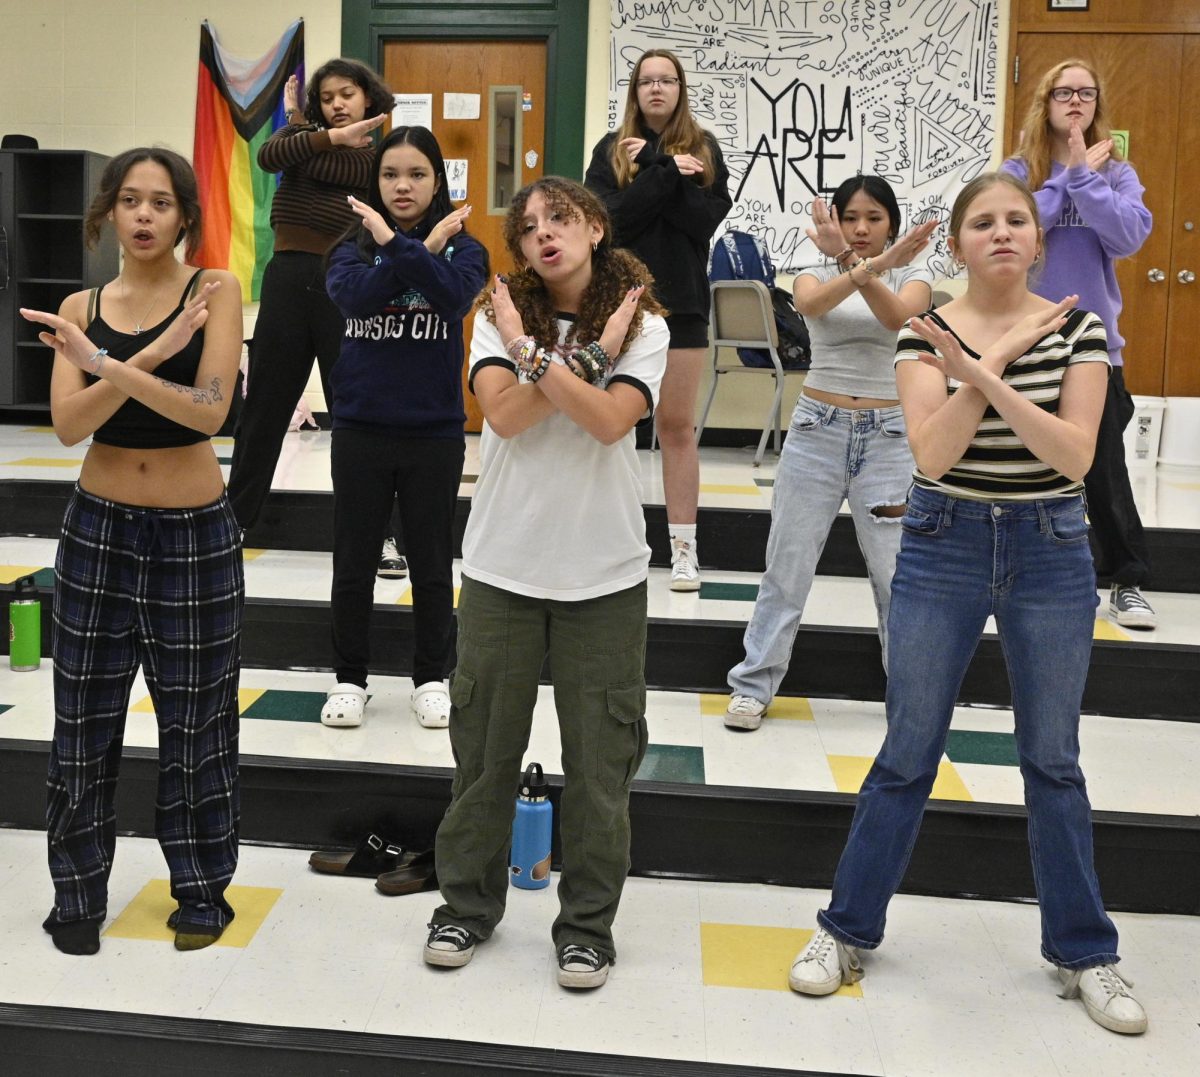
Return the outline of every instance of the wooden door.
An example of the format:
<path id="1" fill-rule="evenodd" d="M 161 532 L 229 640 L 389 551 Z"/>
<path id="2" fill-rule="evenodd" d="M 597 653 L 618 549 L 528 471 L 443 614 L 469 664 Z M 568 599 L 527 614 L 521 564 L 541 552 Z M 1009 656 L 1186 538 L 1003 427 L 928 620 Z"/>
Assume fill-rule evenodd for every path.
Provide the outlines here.
<path id="1" fill-rule="evenodd" d="M 1199 121 L 1190 106 L 1181 109 L 1184 36 L 1169 34 L 1128 34 L 1020 33 L 1016 45 L 1020 75 L 1013 92 L 1008 148 L 1011 154 L 1032 94 L 1044 71 L 1069 56 L 1087 60 L 1102 73 L 1111 128 L 1129 132 L 1129 157 L 1146 189 L 1145 201 L 1155 220 L 1150 237 L 1136 256 L 1118 262 L 1117 275 L 1124 304 L 1118 323 L 1125 341 L 1126 383 L 1133 394 L 1163 395 L 1165 380 L 1165 362 L 1172 291 L 1170 274 L 1162 281 L 1151 280 L 1151 270 L 1169 271 L 1175 226 L 1177 143 L 1181 122 L 1194 133 Z M 1193 218 L 1200 229 L 1200 208 L 1193 209 Z"/>
<path id="2" fill-rule="evenodd" d="M 1197 328 L 1200 324 L 1200 178 L 1200 126 L 1190 102 L 1182 110 L 1177 149 L 1175 180 L 1175 203 L 1172 218 L 1170 263 L 1161 267 L 1166 271 L 1169 290 L 1169 315 L 1166 345 L 1166 371 L 1163 395 L 1178 396 L 1200 396 L 1200 362 L 1196 361 Z M 1188 35 L 1183 44 L 1183 71 L 1191 74 L 1200 69 L 1200 35 Z M 1196 279 L 1189 281 L 1186 276 L 1190 273 Z"/>
<path id="3" fill-rule="evenodd" d="M 546 41 L 496 40 L 392 40 L 384 43 L 383 74 L 388 85 L 395 94 L 433 94 L 433 131 L 447 160 L 467 160 L 466 201 L 473 206 L 467 229 L 487 247 L 493 272 L 507 272 L 513 267 L 502 237 L 502 222 L 514 191 L 542 175 L 545 131 Z M 478 119 L 446 119 L 443 94 L 479 95 Z M 481 430 L 483 417 L 472 395 L 464 389 L 465 394 L 468 431 Z M 469 352 L 471 326 L 469 318 L 463 332 Z"/>

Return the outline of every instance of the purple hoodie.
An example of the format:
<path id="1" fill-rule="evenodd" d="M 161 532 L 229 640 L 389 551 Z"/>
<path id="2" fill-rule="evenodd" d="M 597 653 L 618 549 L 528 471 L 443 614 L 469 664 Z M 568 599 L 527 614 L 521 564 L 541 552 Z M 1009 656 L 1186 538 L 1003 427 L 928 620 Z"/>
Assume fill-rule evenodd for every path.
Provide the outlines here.
<path id="1" fill-rule="evenodd" d="M 1036 294 L 1055 302 L 1070 294 L 1079 294 L 1078 308 L 1093 311 L 1101 318 L 1107 331 L 1110 361 L 1121 366 L 1124 340 L 1116 329 L 1122 301 L 1115 274 L 1115 259 L 1136 254 L 1150 233 L 1152 218 L 1142 199 L 1144 188 L 1132 167 L 1126 162 L 1109 162 L 1100 173 L 1084 165 L 1070 168 L 1052 161 L 1050 175 L 1042 188 L 1034 193 L 1045 234 L 1046 252 L 1045 267 L 1031 285 Z M 1025 182 L 1028 172 L 1025 160 L 1016 156 L 1005 161 L 1000 168 Z"/>

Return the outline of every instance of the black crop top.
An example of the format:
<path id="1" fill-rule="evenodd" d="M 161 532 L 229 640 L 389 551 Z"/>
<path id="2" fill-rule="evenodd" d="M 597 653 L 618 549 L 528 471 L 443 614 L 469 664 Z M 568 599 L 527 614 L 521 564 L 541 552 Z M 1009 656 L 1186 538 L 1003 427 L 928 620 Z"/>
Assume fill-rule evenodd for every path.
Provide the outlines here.
<path id="1" fill-rule="evenodd" d="M 92 434 L 95 442 L 122 448 L 149 449 L 187 446 L 209 440 L 208 435 L 167 418 L 131 397 Z M 159 324 L 137 334 L 117 332 L 103 320 L 100 311 L 100 289 L 95 289 L 89 299 L 89 323 L 85 334 L 99 348 L 107 349 L 107 359 L 125 362 L 162 335 L 179 314 L 198 285 L 202 270 L 198 270 L 190 279 L 174 311 Z M 153 373 L 159 378 L 185 386 L 194 385 L 203 348 L 203 327 L 192 336 L 185 347 L 159 365 Z M 89 385 L 100 379 L 87 375 Z"/>

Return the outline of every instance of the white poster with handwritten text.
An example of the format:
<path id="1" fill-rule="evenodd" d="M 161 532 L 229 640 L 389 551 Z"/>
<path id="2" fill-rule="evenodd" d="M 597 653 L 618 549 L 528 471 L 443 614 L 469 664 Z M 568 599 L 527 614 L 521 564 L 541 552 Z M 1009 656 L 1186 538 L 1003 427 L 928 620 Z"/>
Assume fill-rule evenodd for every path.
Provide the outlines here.
<path id="1" fill-rule="evenodd" d="M 948 221 L 949 208 L 962 184 L 985 169 L 993 149 L 996 99 L 998 0 L 612 0 L 609 126 L 615 128 L 622 113 L 632 64 L 648 48 L 668 48 L 680 58 L 687 76 L 691 108 L 698 121 L 716 136 L 728 167 L 734 206 L 724 226 L 754 232 L 766 241 L 778 272 L 790 272 L 821 260 L 805 233 L 814 197 L 828 197 L 841 182 L 857 173 L 881 175 L 897 190 L 905 228 L 932 215 Z M 947 272 L 950 262 L 942 230 L 927 260 L 935 273 Z"/>

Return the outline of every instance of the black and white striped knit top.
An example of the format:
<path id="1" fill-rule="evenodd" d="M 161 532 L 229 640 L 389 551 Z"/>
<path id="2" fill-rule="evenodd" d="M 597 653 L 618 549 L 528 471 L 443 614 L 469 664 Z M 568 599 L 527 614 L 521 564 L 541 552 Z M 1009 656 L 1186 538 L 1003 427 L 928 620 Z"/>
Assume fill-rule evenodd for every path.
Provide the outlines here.
<path id="1" fill-rule="evenodd" d="M 977 431 L 960 460 L 936 481 L 915 468 L 913 477 L 914 485 L 952 496 L 977 500 L 1026 500 L 1070 496 L 1082 491 L 1083 482 L 1071 480 L 1043 462 L 1025 447 L 1004 418 L 989 403 Z M 1098 315 L 1087 311 L 1073 310 L 1060 330 L 1043 337 L 1026 354 L 1008 364 L 1002 376 L 1005 382 L 1051 415 L 1057 413 L 1062 379 L 1069 365 L 1086 362 L 1108 362 L 1106 331 Z M 934 347 L 905 327 L 898 335 L 895 363 L 918 360 L 918 352 L 934 353 Z M 955 332 L 934 310 L 927 315 L 948 332 Z M 976 359 L 980 356 L 955 334 L 966 354 Z M 960 383 L 949 380 L 949 392 L 953 394 Z"/>

